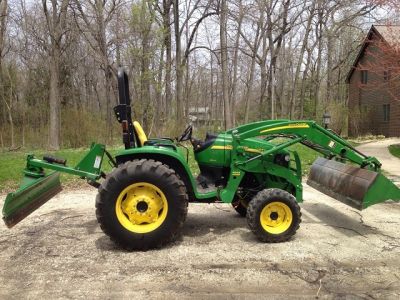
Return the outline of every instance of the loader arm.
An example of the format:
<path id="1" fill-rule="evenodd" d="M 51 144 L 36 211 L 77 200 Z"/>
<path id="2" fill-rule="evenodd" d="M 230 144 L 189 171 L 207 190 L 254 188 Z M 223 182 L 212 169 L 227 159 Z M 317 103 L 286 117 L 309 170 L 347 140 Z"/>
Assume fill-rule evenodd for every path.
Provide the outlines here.
<path id="1" fill-rule="evenodd" d="M 381 164 L 375 157 L 370 157 L 365 155 L 356 149 L 349 143 L 330 130 L 327 130 L 320 126 L 314 121 L 303 121 L 277 120 L 275 121 L 268 121 L 255 123 L 256 127 L 248 128 L 248 126 L 239 127 L 231 131 L 234 143 L 240 146 L 240 141 L 244 140 L 248 138 L 265 136 L 268 140 L 279 137 L 289 138 L 294 141 L 288 145 L 300 143 L 322 154 L 330 159 L 334 157 L 344 160 L 348 160 L 358 165 L 362 168 L 366 168 L 375 171 L 379 171 Z M 284 141 L 273 148 L 259 155 L 259 157 L 265 156 L 278 150 L 287 147 Z"/>
<path id="2" fill-rule="evenodd" d="M 285 140 L 271 148 L 245 161 L 236 160 L 238 153 L 233 153 L 236 166 L 251 165 L 263 160 L 269 155 L 295 144 L 300 143 L 322 154 L 326 158 L 318 158 L 312 165 L 307 183 L 316 189 L 354 208 L 361 210 L 369 206 L 389 200 L 400 201 L 400 189 L 381 173 L 381 163 L 374 157 L 368 156 L 355 149 L 352 145 L 330 130 L 326 130 L 313 121 L 274 120 L 255 123 L 239 127 L 230 131 L 232 135 L 232 143 L 233 149 L 241 149 L 241 142 L 249 138 L 263 137 L 267 140 L 271 140 L 277 137 L 289 138 L 289 141 Z M 344 164 L 348 161 L 354 165 Z M 359 166 L 355 168 L 354 164 Z"/>

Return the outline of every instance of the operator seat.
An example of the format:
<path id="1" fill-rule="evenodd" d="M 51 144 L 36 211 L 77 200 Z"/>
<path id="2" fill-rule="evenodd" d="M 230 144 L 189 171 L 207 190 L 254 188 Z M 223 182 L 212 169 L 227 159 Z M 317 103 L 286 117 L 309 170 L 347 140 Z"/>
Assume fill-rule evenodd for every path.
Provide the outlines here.
<path id="1" fill-rule="evenodd" d="M 200 152 L 206 149 L 213 144 L 218 136 L 219 135 L 215 134 L 207 132 L 206 135 L 205 140 L 203 141 L 192 138 L 192 144 L 194 148 L 194 151 L 195 153 Z"/>
<path id="2" fill-rule="evenodd" d="M 145 142 L 149 141 L 142 127 L 138 121 L 134 121 L 133 123 L 134 129 L 135 130 L 137 135 L 138 141 L 137 141 L 138 143 L 141 147 L 145 145 Z"/>

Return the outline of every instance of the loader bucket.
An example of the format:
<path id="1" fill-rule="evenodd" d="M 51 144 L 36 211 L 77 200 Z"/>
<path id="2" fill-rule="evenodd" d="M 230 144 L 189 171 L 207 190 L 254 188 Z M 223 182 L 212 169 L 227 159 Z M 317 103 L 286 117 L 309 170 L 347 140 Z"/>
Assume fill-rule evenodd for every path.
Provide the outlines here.
<path id="1" fill-rule="evenodd" d="M 395 184 L 380 173 L 341 163 L 341 162 L 330 160 L 323 158 L 318 158 L 312 165 L 309 177 L 307 183 L 314 188 L 327 195 L 359 210 L 364 209 L 372 205 L 389 200 L 400 201 L 400 190 Z"/>
<path id="2" fill-rule="evenodd" d="M 25 175 L 21 185 L 18 190 L 7 195 L 3 208 L 3 220 L 9 229 L 18 223 L 53 197 L 61 191 L 61 185 L 58 172 L 52 172 L 47 175 L 39 177 L 35 176 Z"/>

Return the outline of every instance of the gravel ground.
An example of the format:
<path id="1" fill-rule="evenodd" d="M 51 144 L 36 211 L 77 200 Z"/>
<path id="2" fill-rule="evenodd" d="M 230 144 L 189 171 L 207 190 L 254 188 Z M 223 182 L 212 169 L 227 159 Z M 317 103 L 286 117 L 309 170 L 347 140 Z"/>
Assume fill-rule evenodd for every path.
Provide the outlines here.
<path id="1" fill-rule="evenodd" d="M 369 143 L 364 144 L 357 147 L 357 149 L 364 153 L 368 155 L 377 157 L 382 164 L 382 169 L 388 173 L 391 174 L 390 178 L 395 181 L 400 182 L 400 159 L 390 154 L 388 147 L 394 144 L 400 144 L 400 138 L 389 138 L 391 139 L 386 139 Z"/>
<path id="2" fill-rule="evenodd" d="M 393 203 L 380 204 L 369 208 L 361 213 L 305 186 L 305 201 L 302 205 L 303 221 L 295 238 L 288 242 L 277 244 L 264 244 L 257 241 L 247 227 L 246 220 L 238 216 L 228 204 L 190 204 L 188 217 L 181 236 L 176 242 L 162 249 L 144 252 L 126 252 L 119 249 L 102 233 L 95 218 L 94 209 L 95 190 L 64 191 L 11 230 L 0 224 L 0 298 L 131 298 L 135 297 L 162 298 L 204 298 L 219 299 L 244 298 L 255 299 L 267 296 L 274 298 L 303 298 L 400 299 L 400 244 L 399 239 L 400 205 Z"/>

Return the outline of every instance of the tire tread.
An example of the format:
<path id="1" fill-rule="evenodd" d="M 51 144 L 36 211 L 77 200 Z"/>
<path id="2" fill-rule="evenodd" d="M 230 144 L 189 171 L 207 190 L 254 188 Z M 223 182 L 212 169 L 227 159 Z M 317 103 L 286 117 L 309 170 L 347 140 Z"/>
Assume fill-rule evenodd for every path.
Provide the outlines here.
<path id="1" fill-rule="evenodd" d="M 150 159 L 141 159 L 126 162 L 115 169 L 108 175 L 106 179 L 99 188 L 96 200 L 96 217 L 101 228 L 104 233 L 109 236 L 112 241 L 120 247 L 130 251 L 135 250 L 146 250 L 152 248 L 159 248 L 174 240 L 182 227 L 187 215 L 188 197 L 186 190 L 186 186 L 176 173 L 168 166 L 158 161 Z M 176 212 L 176 221 L 179 223 L 173 228 L 168 228 L 168 234 L 159 240 L 148 243 L 133 243 L 117 237 L 113 234 L 112 226 L 105 210 L 108 201 L 111 201 L 113 197 L 118 197 L 118 195 L 110 195 L 113 187 L 131 176 L 137 172 L 148 172 L 155 173 L 164 180 L 164 183 L 172 186 L 176 189 L 176 195 L 179 199 L 180 203 Z"/>
<path id="2" fill-rule="evenodd" d="M 247 211 L 247 219 L 248 225 L 252 231 L 259 240 L 263 242 L 274 243 L 284 242 L 290 239 L 296 232 L 299 229 L 301 221 L 301 216 L 302 216 L 299 205 L 293 195 L 283 190 L 275 188 L 271 188 L 269 189 L 265 189 L 259 192 L 250 202 Z M 264 206 L 270 202 L 276 201 L 276 199 L 283 199 L 288 202 L 293 214 L 293 222 L 295 222 L 288 230 L 281 234 L 275 235 L 266 233 L 260 224 L 259 215 L 262 210 Z"/>

